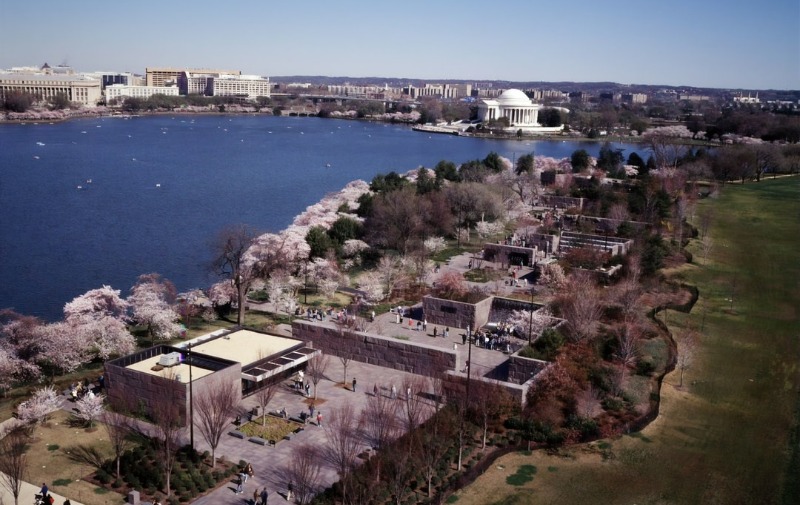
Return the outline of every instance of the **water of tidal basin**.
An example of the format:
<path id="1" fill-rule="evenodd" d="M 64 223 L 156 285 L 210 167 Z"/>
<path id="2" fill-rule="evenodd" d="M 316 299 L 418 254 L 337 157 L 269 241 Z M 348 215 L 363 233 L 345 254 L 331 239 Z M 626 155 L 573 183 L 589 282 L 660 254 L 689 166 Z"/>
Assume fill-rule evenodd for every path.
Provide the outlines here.
<path id="1" fill-rule="evenodd" d="M 404 172 L 422 165 L 431 167 L 443 159 L 459 162 L 485 157 L 491 150 L 510 158 L 535 151 L 536 155 L 563 157 L 582 147 L 596 156 L 600 144 L 539 141 L 494 141 L 417 133 L 404 126 L 314 118 L 284 118 L 235 115 L 167 116 L 75 120 L 57 124 L 0 124 L 0 308 L 13 307 L 19 312 L 54 320 L 61 318 L 63 305 L 75 296 L 106 284 L 127 294 L 140 273 L 157 272 L 174 282 L 179 290 L 208 286 L 217 279 L 209 272 L 210 241 L 224 226 L 243 222 L 260 231 L 278 231 L 289 225 L 294 217 L 322 197 L 356 179 L 371 180 L 377 173 Z M 635 146 L 621 145 L 627 155 Z"/>

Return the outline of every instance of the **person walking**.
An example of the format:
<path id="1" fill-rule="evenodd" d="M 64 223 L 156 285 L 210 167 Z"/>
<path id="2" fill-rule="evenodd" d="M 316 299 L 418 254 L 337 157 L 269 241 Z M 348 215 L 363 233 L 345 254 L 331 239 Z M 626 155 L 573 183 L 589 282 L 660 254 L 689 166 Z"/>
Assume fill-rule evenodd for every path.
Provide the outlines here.
<path id="1" fill-rule="evenodd" d="M 240 472 L 238 476 L 239 478 L 238 484 L 236 490 L 236 494 L 242 494 L 243 492 L 245 479 L 246 475 L 244 472 Z"/>
<path id="2" fill-rule="evenodd" d="M 310 385 L 307 381 L 305 384 L 305 396 L 308 397 L 310 396 Z"/>
<path id="3" fill-rule="evenodd" d="M 267 505 L 268 503 L 268 494 L 267 489 L 268 488 L 264 487 L 261 492 L 261 505 Z M 288 496 L 287 499 L 288 501 Z"/>
<path id="4" fill-rule="evenodd" d="M 355 377 L 352 380 L 352 391 L 355 392 L 356 390 L 357 381 Z"/>
<path id="5" fill-rule="evenodd" d="M 437 329 L 435 326 L 433 329 L 433 337 L 436 338 L 437 336 Z"/>
<path id="6" fill-rule="evenodd" d="M 287 493 L 286 500 L 291 503 L 293 500 L 293 486 L 292 482 L 289 482 L 287 486 Z"/>
<path id="7" fill-rule="evenodd" d="M 396 388 L 394 384 L 392 384 L 391 387 L 391 399 L 397 399 L 397 392 Z"/>
<path id="8" fill-rule="evenodd" d="M 378 396 L 379 389 L 376 383 L 374 383 L 373 390 L 373 396 L 376 397 Z"/>
<path id="9" fill-rule="evenodd" d="M 253 503 L 254 505 L 258 505 L 259 503 L 259 492 L 257 488 L 254 489 L 253 498 Z"/>
<path id="10" fill-rule="evenodd" d="M 321 411 L 318 411 L 317 416 L 317 423 L 318 427 L 322 427 L 322 423 L 323 417 Z"/>

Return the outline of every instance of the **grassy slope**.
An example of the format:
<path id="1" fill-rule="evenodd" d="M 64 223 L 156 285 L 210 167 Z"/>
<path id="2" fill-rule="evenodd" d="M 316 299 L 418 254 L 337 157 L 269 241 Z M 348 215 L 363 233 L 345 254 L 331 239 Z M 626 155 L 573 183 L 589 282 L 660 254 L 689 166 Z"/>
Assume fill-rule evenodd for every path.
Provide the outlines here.
<path id="1" fill-rule="evenodd" d="M 700 206 L 713 206 L 716 216 L 711 232 L 715 242 L 708 265 L 688 265 L 673 274 L 699 286 L 702 297 L 690 316 L 669 314 L 670 328 L 676 336 L 685 325 L 705 326 L 694 365 L 685 372 L 683 389 L 678 389 L 678 371 L 664 379 L 661 416 L 640 434 L 609 441 L 614 458 L 604 461 L 587 447 L 571 449 L 569 457 L 551 456 L 538 452 L 531 456 L 511 455 L 503 459 L 459 497 L 458 504 L 510 503 L 618 503 L 657 504 L 666 503 L 745 504 L 793 503 L 797 498 L 798 448 L 795 440 L 793 453 L 788 441 L 800 410 L 800 326 L 798 322 L 800 296 L 800 178 L 726 187 L 720 200 L 703 202 Z M 531 483 L 515 488 L 504 482 L 522 464 L 535 464 L 539 470 Z M 733 291 L 733 311 L 729 298 Z"/>

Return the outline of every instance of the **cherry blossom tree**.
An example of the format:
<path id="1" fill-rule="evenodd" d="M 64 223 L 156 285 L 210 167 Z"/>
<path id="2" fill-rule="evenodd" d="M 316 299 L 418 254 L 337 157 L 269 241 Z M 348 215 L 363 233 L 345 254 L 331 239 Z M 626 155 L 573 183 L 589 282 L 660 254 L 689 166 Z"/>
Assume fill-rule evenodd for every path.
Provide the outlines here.
<path id="1" fill-rule="evenodd" d="M 60 402 L 57 394 L 53 386 L 46 386 L 36 390 L 33 394 L 31 398 L 20 404 L 17 408 L 17 416 L 19 420 L 29 424 L 33 424 L 46 421 L 53 412 L 57 411 L 60 407 Z"/>
<path id="2" fill-rule="evenodd" d="M 536 341 L 541 335 L 544 330 L 556 324 L 558 320 L 554 317 L 548 307 L 541 307 L 541 308 L 530 310 L 513 310 L 509 318 L 509 323 L 514 326 L 516 333 L 524 338 L 528 338 L 530 343 Z"/>
<path id="3" fill-rule="evenodd" d="M 559 288 L 563 287 L 567 283 L 567 278 L 562 267 L 557 263 L 550 263 L 542 267 L 540 276 L 538 280 L 539 283 L 548 287 Z"/>
<path id="4" fill-rule="evenodd" d="M 7 390 L 9 390 L 16 382 L 33 378 L 38 377 L 40 373 L 39 369 L 33 364 L 16 356 L 13 348 L 7 349 L 0 347 L 0 396 L 4 396 Z"/>
<path id="5" fill-rule="evenodd" d="M 486 240 L 490 237 L 498 235 L 503 232 L 504 228 L 504 224 L 500 221 L 495 221 L 491 222 L 485 221 L 481 221 L 475 224 L 475 229 L 476 233 L 480 236 L 482 240 Z"/>
<path id="6" fill-rule="evenodd" d="M 191 318 L 198 316 L 205 321 L 213 321 L 216 317 L 213 308 L 213 304 L 210 298 L 201 289 L 195 289 L 183 293 L 179 293 L 176 297 L 177 305 L 177 310 L 187 327 L 191 324 Z"/>
<path id="7" fill-rule="evenodd" d="M 135 347 L 135 341 L 125 325 L 129 304 L 120 297 L 120 291 L 112 289 L 109 285 L 102 288 L 91 290 L 67 303 L 64 308 L 65 322 L 70 327 L 70 331 L 74 332 L 80 336 L 92 354 L 104 360 L 114 355 L 123 355 L 132 352 Z"/>
<path id="8" fill-rule="evenodd" d="M 91 358 L 91 353 L 83 334 L 75 329 L 73 325 L 65 322 L 57 322 L 41 327 L 40 332 L 42 349 L 36 360 L 43 368 L 64 373 L 72 372 L 82 365 L 89 362 Z"/>
<path id="9" fill-rule="evenodd" d="M 317 285 L 324 296 L 328 298 L 332 298 L 343 280 L 341 275 L 335 262 L 322 258 L 315 258 L 309 267 L 309 271 L 315 280 Z"/>
<path id="10" fill-rule="evenodd" d="M 159 274 L 152 273 L 139 276 L 137 282 L 131 289 L 131 294 L 127 301 L 131 307 L 133 320 L 139 325 L 146 327 L 148 336 L 151 341 L 160 340 L 168 340 L 179 335 L 181 328 L 176 322 L 180 315 L 173 309 L 172 304 L 175 300 L 175 286 L 170 282 L 161 278 Z"/>
<path id="11" fill-rule="evenodd" d="M 385 286 L 380 274 L 375 271 L 368 271 L 361 275 L 356 282 L 357 287 L 365 293 L 366 300 L 370 303 L 377 303 L 383 300 L 386 296 Z"/>
<path id="12" fill-rule="evenodd" d="M 425 249 L 429 254 L 434 255 L 442 251 L 446 248 L 446 242 L 444 237 L 435 236 L 424 240 L 423 245 Z"/>
<path id="13" fill-rule="evenodd" d="M 87 422 L 89 428 L 92 428 L 95 420 L 101 417 L 104 411 L 104 405 L 105 395 L 86 394 L 76 402 L 76 416 L 81 419 Z"/>

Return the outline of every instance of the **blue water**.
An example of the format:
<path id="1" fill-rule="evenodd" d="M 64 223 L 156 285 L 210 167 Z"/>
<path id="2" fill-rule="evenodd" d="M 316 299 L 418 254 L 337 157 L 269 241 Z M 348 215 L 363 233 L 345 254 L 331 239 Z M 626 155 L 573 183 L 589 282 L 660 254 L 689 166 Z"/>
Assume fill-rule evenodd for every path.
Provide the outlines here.
<path id="1" fill-rule="evenodd" d="M 443 159 L 459 162 L 485 157 L 492 150 L 510 158 L 535 151 L 536 155 L 563 157 L 582 147 L 595 156 L 601 145 L 593 143 L 534 141 L 495 141 L 418 133 L 403 126 L 314 118 L 285 118 L 235 115 L 175 116 L 75 120 L 56 124 L 0 124 L 0 308 L 13 307 L 16 311 L 52 320 L 61 318 L 63 305 L 76 296 L 105 284 L 121 290 L 125 297 L 140 273 L 158 272 L 182 290 L 207 286 L 218 280 L 207 268 L 211 258 L 209 242 L 225 225 L 243 223 L 263 232 L 282 230 L 309 205 L 355 179 L 371 180 L 377 173 L 404 172 L 422 165 L 431 167 Z M 627 153 L 636 147 L 622 144 Z"/>

